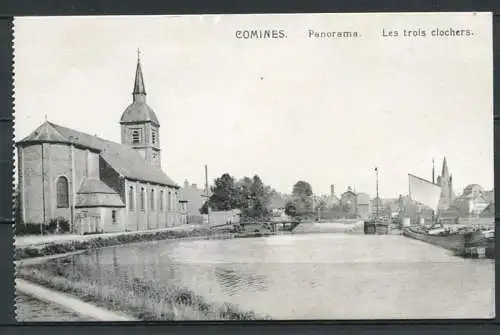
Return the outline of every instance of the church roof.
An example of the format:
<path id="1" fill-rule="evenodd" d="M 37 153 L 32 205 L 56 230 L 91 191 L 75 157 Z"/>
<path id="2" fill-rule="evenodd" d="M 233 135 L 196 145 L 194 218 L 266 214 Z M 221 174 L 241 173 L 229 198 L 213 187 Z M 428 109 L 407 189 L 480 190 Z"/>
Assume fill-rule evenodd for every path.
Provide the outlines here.
<path id="1" fill-rule="evenodd" d="M 77 194 L 75 206 L 77 208 L 103 207 L 114 207 L 118 208 L 121 207 L 125 207 L 124 203 L 118 194 L 92 193 L 88 193 L 84 194 Z"/>
<path id="2" fill-rule="evenodd" d="M 77 193 L 77 195 L 75 207 L 79 208 L 94 207 L 123 207 L 125 206 L 122 200 L 117 192 L 112 189 L 102 181 L 100 179 L 92 178 L 87 178 L 83 180 Z"/>
<path id="3" fill-rule="evenodd" d="M 127 146 L 68 128 L 47 121 L 25 138 L 17 143 L 22 146 L 22 145 L 38 143 L 54 143 L 71 144 L 99 152 L 102 158 L 114 169 L 123 176 L 129 179 L 160 184 L 179 188 L 161 169 L 148 165 L 139 153 Z"/>
<path id="4" fill-rule="evenodd" d="M 133 102 L 126 109 L 122 115 L 120 122 L 121 124 L 134 123 L 152 122 L 159 127 L 160 125 L 156 115 L 154 111 L 147 105 L 146 100 L 146 93 L 140 60 L 138 57 L 136 71 L 134 83 L 133 96 Z"/>
<path id="5" fill-rule="evenodd" d="M 132 123 L 147 122 L 151 122 L 158 126 L 159 126 L 159 122 L 155 113 L 145 102 L 139 101 L 135 101 L 128 106 L 122 115 L 120 122 L 122 124 Z"/>
<path id="6" fill-rule="evenodd" d="M 20 142 L 63 142 L 67 141 L 67 139 L 54 128 L 50 122 L 45 122 L 29 135 Z"/>
<path id="7" fill-rule="evenodd" d="M 443 161 L 441 177 L 446 179 L 447 178 L 449 177 L 449 173 L 446 157 L 444 157 Z"/>
<path id="8" fill-rule="evenodd" d="M 101 180 L 96 178 L 87 178 L 85 179 L 84 179 L 77 193 L 80 194 L 98 193 L 107 194 L 117 194 L 117 192 L 107 185 Z"/>

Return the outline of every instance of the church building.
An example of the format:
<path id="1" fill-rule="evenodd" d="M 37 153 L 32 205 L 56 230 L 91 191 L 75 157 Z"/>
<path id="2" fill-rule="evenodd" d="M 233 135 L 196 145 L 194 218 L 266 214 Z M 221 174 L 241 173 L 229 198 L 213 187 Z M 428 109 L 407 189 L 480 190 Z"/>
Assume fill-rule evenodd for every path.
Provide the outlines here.
<path id="1" fill-rule="evenodd" d="M 39 224 L 46 224 L 55 219 L 64 219 L 69 223 L 71 232 L 80 234 L 98 232 L 135 231 L 163 228 L 186 223 L 186 215 L 183 202 L 179 194 L 179 186 L 166 175 L 161 166 L 160 135 L 159 131 L 160 123 L 155 113 L 146 103 L 146 93 L 140 60 L 138 57 L 133 92 L 133 100 L 123 113 L 120 120 L 121 134 L 121 144 L 46 121 L 29 135 L 17 143 L 18 157 L 20 208 L 22 223 Z"/>
<path id="2" fill-rule="evenodd" d="M 443 211 L 448 210 L 453 203 L 454 199 L 452 176 L 449 172 L 446 157 L 444 157 L 442 167 L 441 175 L 437 177 L 437 185 L 441 187 L 441 194 L 438 207 L 438 210 Z M 434 175 L 433 178 L 434 180 Z"/>

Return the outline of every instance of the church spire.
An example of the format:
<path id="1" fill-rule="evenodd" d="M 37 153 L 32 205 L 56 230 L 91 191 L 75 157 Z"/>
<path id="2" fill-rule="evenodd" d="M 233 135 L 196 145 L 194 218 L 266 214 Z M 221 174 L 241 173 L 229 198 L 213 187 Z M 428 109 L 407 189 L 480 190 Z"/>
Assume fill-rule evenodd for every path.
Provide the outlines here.
<path id="1" fill-rule="evenodd" d="M 448 179 L 449 177 L 449 173 L 447 163 L 446 157 L 444 157 L 441 176 L 444 179 Z"/>
<path id="2" fill-rule="evenodd" d="M 138 48 L 137 53 L 137 65 L 134 84 L 133 97 L 134 102 L 137 101 L 145 102 L 146 94 L 144 82 L 141 65 L 140 58 L 140 51 Z"/>

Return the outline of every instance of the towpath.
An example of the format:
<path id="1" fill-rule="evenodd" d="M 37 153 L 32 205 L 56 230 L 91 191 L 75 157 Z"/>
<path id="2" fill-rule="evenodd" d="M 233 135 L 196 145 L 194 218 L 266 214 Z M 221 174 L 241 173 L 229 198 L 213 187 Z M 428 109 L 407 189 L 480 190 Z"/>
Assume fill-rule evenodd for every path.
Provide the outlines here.
<path id="1" fill-rule="evenodd" d="M 70 234 L 50 235 L 38 235 L 16 236 L 15 241 L 15 248 L 54 243 L 60 244 L 61 243 L 70 243 L 73 241 L 80 241 L 91 240 L 97 238 L 111 238 L 123 235 L 130 235 L 151 234 L 152 232 L 173 231 L 190 231 L 203 226 L 199 225 L 185 225 L 183 226 L 171 227 L 162 229 L 128 232 L 107 233 L 91 235 L 74 235 Z"/>
<path id="2" fill-rule="evenodd" d="M 16 279 L 16 290 L 20 296 L 28 296 L 40 302 L 51 305 L 57 305 L 58 307 L 55 312 L 59 314 L 65 312 L 65 316 L 68 316 L 82 320 L 109 321 L 135 321 L 135 319 L 129 316 L 102 308 L 82 301 L 69 295 L 49 289 L 22 279 Z M 27 308 L 33 309 L 33 304 Z M 26 309 L 22 312 L 26 313 Z"/>

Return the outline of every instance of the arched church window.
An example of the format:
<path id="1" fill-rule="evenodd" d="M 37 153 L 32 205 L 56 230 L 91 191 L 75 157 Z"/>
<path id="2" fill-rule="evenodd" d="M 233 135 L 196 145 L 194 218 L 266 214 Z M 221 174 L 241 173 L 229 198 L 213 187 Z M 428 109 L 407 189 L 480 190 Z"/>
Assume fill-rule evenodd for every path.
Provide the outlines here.
<path id="1" fill-rule="evenodd" d="M 163 211 L 164 203 L 164 192 L 162 189 L 160 192 L 159 206 L 159 210 L 162 211 Z"/>
<path id="2" fill-rule="evenodd" d="M 169 211 L 172 209 L 171 206 L 171 199 L 172 195 L 170 191 L 168 193 L 167 203 L 167 207 Z"/>
<path id="3" fill-rule="evenodd" d="M 145 189 L 143 188 L 141 188 L 140 201 L 141 199 L 141 210 L 144 211 L 145 211 Z"/>
<path id="4" fill-rule="evenodd" d="M 68 208 L 69 206 L 69 193 L 68 180 L 66 177 L 62 176 L 57 179 L 56 185 L 56 189 L 57 197 L 56 195 L 57 207 L 60 208 Z"/>
<path id="5" fill-rule="evenodd" d="M 130 186 L 129 191 L 129 209 L 130 211 L 134 211 L 135 209 L 135 195 L 133 186 Z"/>
<path id="6" fill-rule="evenodd" d="M 153 189 L 151 189 L 151 197 L 150 201 L 151 211 L 154 211 L 155 209 L 155 190 Z"/>
<path id="7" fill-rule="evenodd" d="M 133 129 L 131 133 L 131 139 L 132 144 L 139 144 L 140 142 L 140 130 L 138 129 Z"/>

